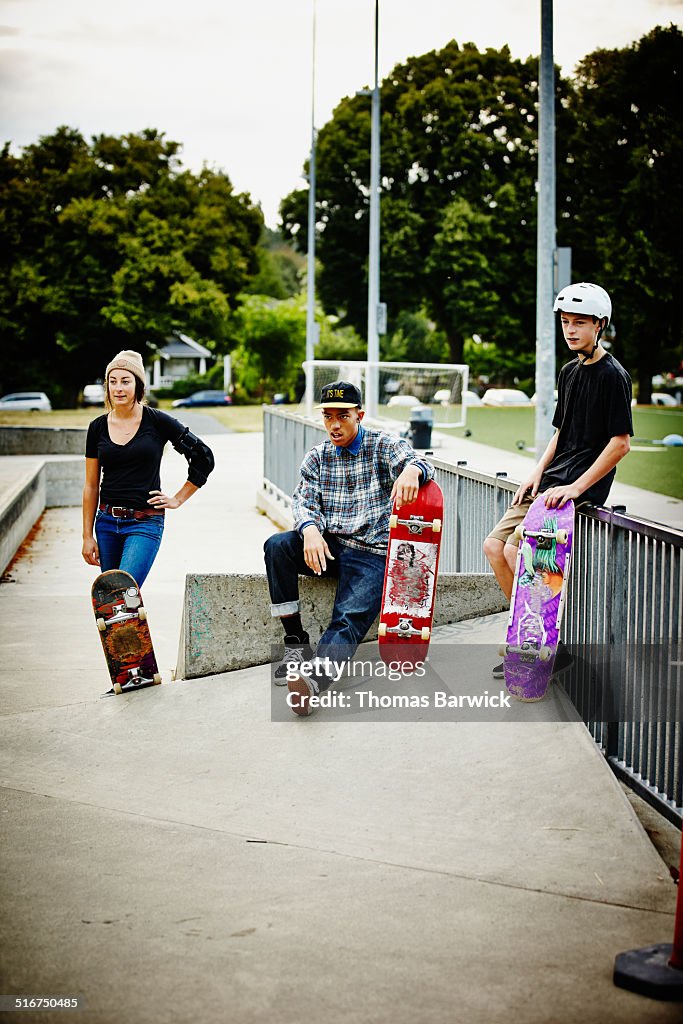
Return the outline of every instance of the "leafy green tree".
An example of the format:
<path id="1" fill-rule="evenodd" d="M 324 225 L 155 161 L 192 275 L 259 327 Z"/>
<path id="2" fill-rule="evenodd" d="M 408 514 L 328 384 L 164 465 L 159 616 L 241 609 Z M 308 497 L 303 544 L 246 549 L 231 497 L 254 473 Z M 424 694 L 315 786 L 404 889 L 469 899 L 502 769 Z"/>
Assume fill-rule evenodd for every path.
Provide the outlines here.
<path id="1" fill-rule="evenodd" d="M 71 400 L 84 382 L 100 374 L 109 359 L 119 348 L 132 347 L 144 353 L 149 345 L 160 344 L 173 330 L 183 330 L 218 350 L 226 349 L 230 319 L 240 293 L 258 269 L 257 250 L 263 216 L 246 195 L 236 195 L 226 175 L 205 169 L 198 176 L 181 169 L 178 145 L 152 130 L 120 137 L 96 136 L 89 145 L 77 131 L 64 127 L 14 156 L 7 145 L 0 155 L 0 335 L 6 355 L 2 373 L 2 388 L 42 385 L 60 400 Z"/>
<path id="2" fill-rule="evenodd" d="M 450 360 L 462 363 L 464 339 L 473 332 L 496 333 L 496 342 L 511 347 L 533 343 L 535 217 L 537 62 L 512 60 L 508 49 L 479 51 L 473 44 L 450 43 L 441 51 L 432 51 L 396 67 L 382 84 L 381 293 L 391 313 L 425 308 L 446 336 Z M 317 212 L 320 234 L 318 253 L 322 266 L 318 291 L 324 304 L 365 333 L 369 194 L 370 109 L 365 96 L 344 99 L 318 137 Z M 286 196 L 281 208 L 285 232 L 303 247 L 306 239 L 306 190 Z"/>
<path id="3" fill-rule="evenodd" d="M 599 280 L 610 292 L 614 301 L 615 353 L 637 376 L 640 402 L 650 401 L 652 374 L 676 368 L 683 355 L 683 308 L 680 297 L 683 286 L 683 252 L 680 241 L 683 228 L 683 35 L 678 26 L 655 29 L 632 46 L 619 50 L 599 50 L 587 56 L 578 67 L 575 102 L 576 127 L 568 139 L 568 162 L 561 170 L 558 198 L 559 243 L 573 246 L 574 278 Z"/>
<path id="4" fill-rule="evenodd" d="M 305 275 L 306 263 L 305 258 L 290 245 L 285 242 L 281 234 L 264 226 L 258 250 L 259 270 L 246 289 L 247 293 L 265 295 L 278 299 L 292 298 L 302 290 L 302 280 Z"/>
<path id="5" fill-rule="evenodd" d="M 306 313 L 305 300 L 301 296 L 281 301 L 258 295 L 244 295 L 237 311 L 232 318 L 233 366 L 241 395 L 261 399 L 267 398 L 270 392 L 293 390 L 305 354 L 306 330 Z"/>

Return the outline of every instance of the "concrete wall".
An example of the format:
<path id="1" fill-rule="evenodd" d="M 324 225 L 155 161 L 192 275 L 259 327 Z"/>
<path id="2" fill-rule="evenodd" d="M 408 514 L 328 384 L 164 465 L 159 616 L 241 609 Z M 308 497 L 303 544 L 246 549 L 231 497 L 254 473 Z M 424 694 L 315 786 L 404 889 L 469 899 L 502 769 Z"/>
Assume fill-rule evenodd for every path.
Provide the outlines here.
<path id="1" fill-rule="evenodd" d="M 30 426 L 4 426 L 0 427 L 0 455 L 33 455 L 56 454 L 69 455 L 84 454 L 85 448 L 86 428 L 73 428 Z"/>
<path id="2" fill-rule="evenodd" d="M 0 502 L 0 573 L 4 572 L 24 540 L 44 510 L 46 502 L 46 478 L 43 464 L 28 469 L 3 496 Z"/>
<path id="3" fill-rule="evenodd" d="M 19 460 L 26 465 L 24 471 L 18 475 L 11 487 L 0 495 L 0 573 L 4 572 L 29 532 L 47 507 L 80 505 L 85 473 L 85 461 L 83 457 L 50 457 L 46 459 Z"/>
<path id="4" fill-rule="evenodd" d="M 188 679 L 230 671 L 271 662 L 273 645 L 281 645 L 283 632 L 279 620 L 270 616 L 270 601 L 266 577 L 259 574 L 187 574 L 182 626 L 176 676 Z M 434 625 L 441 625 L 504 610 L 507 604 L 492 574 L 442 574 L 439 578 Z M 300 584 L 302 618 L 313 640 L 317 641 L 331 619 L 336 581 L 302 578 Z M 375 639 L 377 635 L 377 620 L 366 638 Z"/>

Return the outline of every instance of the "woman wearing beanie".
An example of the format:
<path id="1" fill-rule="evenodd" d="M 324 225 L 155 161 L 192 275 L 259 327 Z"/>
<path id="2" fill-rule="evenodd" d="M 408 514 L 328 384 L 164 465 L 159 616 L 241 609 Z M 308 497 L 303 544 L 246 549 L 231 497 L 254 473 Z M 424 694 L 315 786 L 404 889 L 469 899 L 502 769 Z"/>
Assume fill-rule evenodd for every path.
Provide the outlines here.
<path id="1" fill-rule="evenodd" d="M 142 357 L 137 351 L 123 350 L 108 364 L 105 377 L 105 413 L 89 423 L 86 442 L 86 479 L 83 495 L 83 558 L 88 564 L 100 566 L 101 570 L 121 569 L 129 573 L 141 588 L 153 564 L 163 535 L 165 510 L 179 507 L 205 483 L 215 463 L 211 449 L 172 416 L 144 405 L 145 377 Z M 164 447 L 167 441 L 187 459 L 188 479 L 174 496 L 168 496 L 160 488 L 160 465 Z"/>

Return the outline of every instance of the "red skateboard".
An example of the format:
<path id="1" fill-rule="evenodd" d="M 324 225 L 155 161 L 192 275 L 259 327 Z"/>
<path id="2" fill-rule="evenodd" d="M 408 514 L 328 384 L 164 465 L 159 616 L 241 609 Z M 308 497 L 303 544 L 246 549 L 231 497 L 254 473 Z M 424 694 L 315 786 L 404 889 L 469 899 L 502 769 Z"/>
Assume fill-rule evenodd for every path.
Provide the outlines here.
<path id="1" fill-rule="evenodd" d="M 443 516 L 443 494 L 437 482 L 431 481 L 421 487 L 415 501 L 396 510 L 395 503 L 389 523 L 390 529 L 384 585 L 378 632 L 380 655 L 385 663 L 400 662 L 406 672 L 425 659 L 431 636 Z"/>
<path id="2" fill-rule="evenodd" d="M 547 508 L 541 494 L 530 507 L 523 522 L 516 529 L 515 534 L 520 540 L 505 644 L 501 649 L 506 687 L 510 694 L 523 701 L 538 701 L 545 696 L 553 671 L 569 575 L 574 524 L 574 503 L 570 500 L 561 508 Z"/>
<path id="3" fill-rule="evenodd" d="M 152 644 L 146 613 L 139 588 L 132 575 L 120 570 L 109 570 L 99 575 L 92 585 L 92 602 L 112 685 L 111 693 L 119 694 L 162 683 Z"/>

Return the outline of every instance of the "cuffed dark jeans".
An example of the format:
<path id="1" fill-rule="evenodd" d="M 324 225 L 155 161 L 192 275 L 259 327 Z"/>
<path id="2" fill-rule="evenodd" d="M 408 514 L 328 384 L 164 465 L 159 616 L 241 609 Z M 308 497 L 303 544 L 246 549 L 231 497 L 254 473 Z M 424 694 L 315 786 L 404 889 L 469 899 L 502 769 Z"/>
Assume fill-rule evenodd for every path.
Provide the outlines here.
<path id="1" fill-rule="evenodd" d="M 352 657 L 358 645 L 362 641 L 380 609 L 386 560 L 384 555 L 363 551 L 341 543 L 335 536 L 325 533 L 325 539 L 334 557 L 334 561 L 329 560 L 323 576 L 336 578 L 338 582 L 331 622 L 323 634 L 317 649 L 318 656 L 340 661 Z M 299 611 L 299 575 L 316 576 L 304 561 L 302 537 L 295 530 L 271 536 L 264 544 L 265 560 L 271 599 L 271 614 L 275 617 L 291 615 Z"/>

